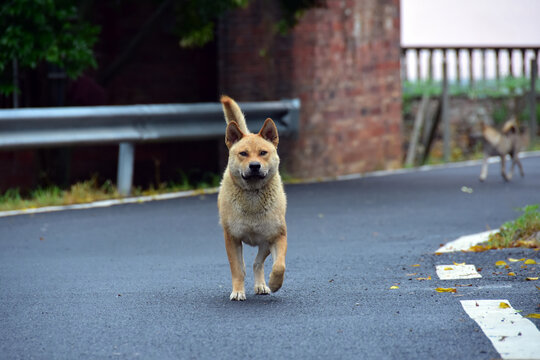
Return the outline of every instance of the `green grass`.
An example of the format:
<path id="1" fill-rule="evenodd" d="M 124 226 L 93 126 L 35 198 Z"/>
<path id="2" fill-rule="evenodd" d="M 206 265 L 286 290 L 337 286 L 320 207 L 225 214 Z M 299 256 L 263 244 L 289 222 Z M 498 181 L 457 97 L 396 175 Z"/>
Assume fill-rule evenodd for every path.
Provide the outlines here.
<path id="1" fill-rule="evenodd" d="M 104 200 L 121 198 L 121 196 L 112 182 L 108 180 L 101 184 L 98 183 L 97 176 L 93 176 L 91 179 L 74 184 L 68 189 L 63 190 L 58 187 L 54 186 L 43 188 L 39 188 L 23 194 L 18 188 L 9 189 L 0 195 L 0 211 L 27 209 L 47 206 L 68 205 Z M 216 174 L 205 173 L 196 181 L 192 180 L 188 175 L 182 175 L 179 182 L 160 183 L 157 187 L 151 184 L 148 188 L 135 187 L 132 191 L 132 196 L 150 196 L 165 193 L 210 188 L 219 186 L 220 176 Z"/>
<path id="2" fill-rule="evenodd" d="M 530 91 L 530 79 L 521 77 L 508 77 L 498 80 L 476 81 L 472 87 L 467 83 L 463 83 L 449 82 L 449 96 L 467 96 L 473 98 L 502 97 L 515 96 L 520 96 L 525 94 Z M 432 96 L 440 95 L 442 91 L 442 81 L 432 81 L 422 80 L 420 81 L 406 81 L 402 83 L 402 91 L 404 100 L 420 97 L 426 93 Z M 536 80 L 536 92 L 540 94 L 540 82 Z"/>
<path id="3" fill-rule="evenodd" d="M 494 249 L 522 247 L 529 248 L 540 249 L 540 217 L 539 204 L 525 206 L 517 210 L 523 213 L 519 217 L 514 220 L 506 222 L 502 225 L 498 231 L 490 235 L 487 242 L 479 245 L 474 246 L 470 249 L 473 251 L 482 251 Z"/>

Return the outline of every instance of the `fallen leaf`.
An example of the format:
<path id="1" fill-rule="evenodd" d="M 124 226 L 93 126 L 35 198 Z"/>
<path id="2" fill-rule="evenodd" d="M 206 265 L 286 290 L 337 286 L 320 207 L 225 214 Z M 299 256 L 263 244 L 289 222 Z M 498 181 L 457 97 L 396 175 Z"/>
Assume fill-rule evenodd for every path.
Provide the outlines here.
<path id="1" fill-rule="evenodd" d="M 514 262 L 525 261 L 525 258 L 519 259 L 509 258 L 507 259 L 511 262 Z"/>
<path id="2" fill-rule="evenodd" d="M 420 264 L 412 264 L 414 265 L 410 265 L 413 267 L 420 267 Z"/>
<path id="3" fill-rule="evenodd" d="M 529 259 L 525 260 L 524 264 L 529 265 L 537 264 L 535 263 L 537 262 L 533 259 Z"/>
<path id="4" fill-rule="evenodd" d="M 537 290 L 540 290 L 540 287 L 538 286 L 536 286 Z"/>
<path id="5" fill-rule="evenodd" d="M 524 316 L 527 318 L 533 318 L 540 319 L 540 314 L 538 313 L 532 313 Z"/>
<path id="6" fill-rule="evenodd" d="M 418 273 L 407 273 L 406 276 L 414 276 L 418 275 Z"/>
<path id="7" fill-rule="evenodd" d="M 437 288 L 435 289 L 437 292 L 444 293 L 448 292 L 455 293 L 457 292 L 457 289 L 453 288 Z"/>
<path id="8" fill-rule="evenodd" d="M 445 267 L 444 270 L 446 271 L 450 271 L 455 269 L 452 267 Z"/>
<path id="9" fill-rule="evenodd" d="M 508 275 L 509 276 L 515 276 L 517 275 L 513 272 L 509 272 Z"/>
<path id="10" fill-rule="evenodd" d="M 419 277 L 415 279 L 417 280 L 431 280 L 431 276 L 426 277 L 428 278 L 423 277 Z"/>
<path id="11" fill-rule="evenodd" d="M 494 266 L 501 267 L 507 266 L 507 263 L 506 262 L 501 260 L 502 261 L 498 261 L 494 264 L 496 265 Z"/>
<path id="12" fill-rule="evenodd" d="M 500 302 L 499 307 L 500 308 L 504 309 L 509 308 L 510 308 L 510 305 L 504 302 Z"/>
<path id="13" fill-rule="evenodd" d="M 391 286 L 390 289 L 394 290 L 395 289 L 399 289 L 399 287 L 397 286 Z"/>
<path id="14" fill-rule="evenodd" d="M 461 263 L 457 263 L 454 261 L 453 263 L 454 265 L 459 266 L 466 265 L 466 263 L 465 262 Z"/>
<path id="15" fill-rule="evenodd" d="M 539 277 L 527 277 L 526 280 L 529 281 L 534 281 L 539 279 Z"/>

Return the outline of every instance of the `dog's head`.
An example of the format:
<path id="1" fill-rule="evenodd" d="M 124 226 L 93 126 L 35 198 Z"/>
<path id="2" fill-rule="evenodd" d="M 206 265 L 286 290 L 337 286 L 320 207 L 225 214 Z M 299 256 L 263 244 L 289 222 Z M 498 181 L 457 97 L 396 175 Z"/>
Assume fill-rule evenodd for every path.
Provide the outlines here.
<path id="1" fill-rule="evenodd" d="M 229 159 L 228 164 L 229 170 L 236 183 L 247 189 L 257 189 L 261 188 L 278 172 L 279 162 L 279 158 L 277 152 L 277 147 L 279 140 L 277 128 L 272 120 L 268 117 L 258 134 L 243 133 L 237 123 L 232 120 L 227 127 L 225 141 L 229 151 Z"/>

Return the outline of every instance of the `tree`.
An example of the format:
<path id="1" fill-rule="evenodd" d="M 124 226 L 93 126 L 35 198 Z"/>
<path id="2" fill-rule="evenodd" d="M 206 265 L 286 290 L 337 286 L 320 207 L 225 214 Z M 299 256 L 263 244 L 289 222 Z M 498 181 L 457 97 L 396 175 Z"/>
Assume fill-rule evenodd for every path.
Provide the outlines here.
<path id="1" fill-rule="evenodd" d="M 71 78 L 76 78 L 89 67 L 97 67 L 93 47 L 98 39 L 100 28 L 84 20 L 80 13 L 80 6 L 91 6 L 92 1 L 62 0 L 5 0 L 0 7 L 0 94 L 7 95 L 18 91 L 16 68 L 34 68 L 44 61 L 58 66 Z M 148 21 L 129 43 L 122 56 L 105 70 L 101 80 L 106 81 L 115 70 L 123 64 L 128 56 L 159 17 L 170 5 L 174 4 L 177 15 L 177 33 L 180 39 L 180 46 L 187 47 L 202 46 L 214 39 L 215 23 L 219 17 L 226 12 L 237 8 L 247 6 L 251 0 L 165 0 L 160 2 L 155 14 L 151 15 Z M 310 8 L 324 6 L 325 0 L 279 0 L 283 17 L 276 27 L 282 33 L 294 26 L 304 11 Z"/>
<path id="2" fill-rule="evenodd" d="M 215 21 L 221 15 L 230 10 L 241 7 L 246 7 L 251 0 L 223 0 L 219 1 L 211 0 L 183 0 L 177 2 L 177 31 L 180 37 L 180 45 L 184 47 L 201 46 L 213 40 L 215 31 Z M 278 0 L 282 13 L 282 19 L 276 24 L 276 28 L 279 32 L 283 33 L 287 32 L 290 28 L 294 27 L 305 11 L 311 8 L 325 6 L 325 0 Z"/>
<path id="3" fill-rule="evenodd" d="M 2 78 L 0 82 L 0 93 L 9 94 L 16 91 L 16 81 L 10 81 L 9 70 L 12 66 L 24 68 L 34 68 L 43 61 L 57 65 L 64 70 L 69 77 L 75 78 L 89 67 L 96 67 L 97 65 L 92 48 L 98 38 L 99 28 L 81 19 L 79 15 L 75 0 L 9 0 L 0 5 L 0 73 Z"/>

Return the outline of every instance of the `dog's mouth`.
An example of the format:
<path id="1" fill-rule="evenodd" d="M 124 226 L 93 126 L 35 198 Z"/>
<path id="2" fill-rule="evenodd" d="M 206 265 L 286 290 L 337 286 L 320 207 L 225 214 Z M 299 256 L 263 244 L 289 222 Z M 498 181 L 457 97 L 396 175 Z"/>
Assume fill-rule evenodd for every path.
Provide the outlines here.
<path id="1" fill-rule="evenodd" d="M 247 181 L 261 180 L 265 178 L 266 176 L 267 175 L 260 172 L 256 172 L 258 173 L 248 173 L 246 174 L 242 173 L 242 178 Z"/>

